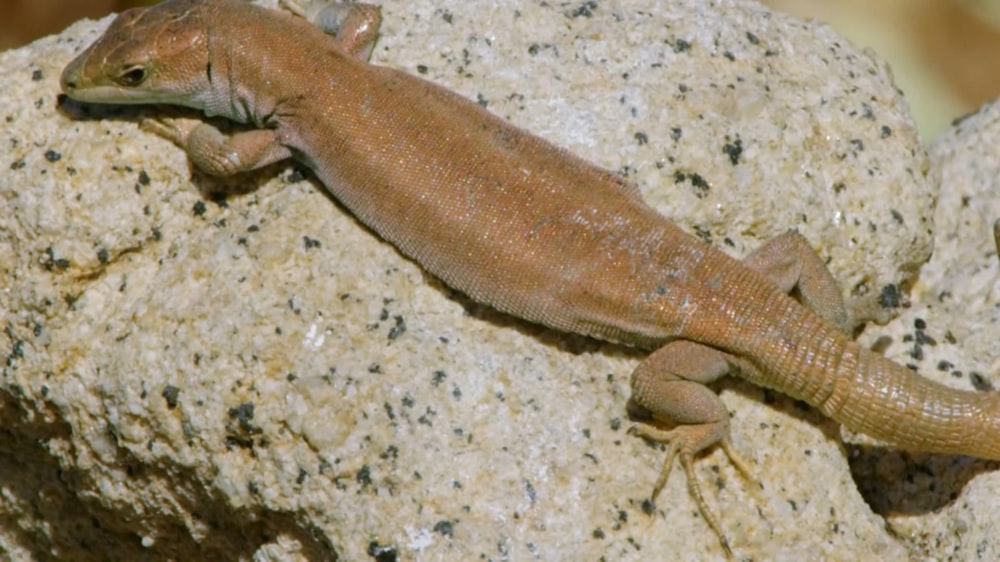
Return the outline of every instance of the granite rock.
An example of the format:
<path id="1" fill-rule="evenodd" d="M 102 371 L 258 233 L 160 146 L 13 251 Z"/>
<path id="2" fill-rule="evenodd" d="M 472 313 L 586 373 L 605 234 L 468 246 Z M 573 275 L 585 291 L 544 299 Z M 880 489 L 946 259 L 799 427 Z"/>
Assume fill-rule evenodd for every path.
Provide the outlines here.
<path id="1" fill-rule="evenodd" d="M 287 163 L 223 182 L 193 171 L 180 149 L 136 126 L 157 108 L 110 108 L 58 103 L 60 69 L 110 22 L 106 18 L 0 55 L 0 96 L 7 137 L 0 187 L 0 353 L 6 356 L 0 386 L 0 550 L 14 559 L 120 559 L 391 560 L 722 559 L 719 543 L 699 516 L 679 470 L 655 504 L 647 501 L 665 452 L 626 434 L 628 379 L 642 352 L 549 331 L 490 311 L 449 290 L 360 225 L 299 168 Z M 405 69 L 456 90 L 518 124 L 636 182 L 652 205 L 693 233 L 739 257 L 788 228 L 802 232 L 829 263 L 849 299 L 862 308 L 914 289 L 901 319 L 863 335 L 893 357 L 918 364 L 921 373 L 962 387 L 988 383 L 995 369 L 997 257 L 987 227 L 998 214 L 988 195 L 997 173 L 983 136 L 998 130 L 991 112 L 968 119 L 936 145 L 929 160 L 891 75 L 877 56 L 857 50 L 826 27 L 785 17 L 751 2 L 635 1 L 559 4 L 506 0 L 445 4 L 425 1 L 385 3 L 383 32 L 372 61 Z M 750 486 L 717 450 L 698 462 L 697 471 L 739 558 L 848 560 L 982 552 L 996 554 L 1000 541 L 990 538 L 992 488 L 1000 485 L 984 461 L 912 455 L 873 446 L 859 437 L 844 445 L 837 425 L 799 403 L 732 378 L 718 385 L 732 416 L 734 442 L 755 464 L 764 487 Z M 920 317 L 953 366 L 942 372 L 930 358 L 912 359 L 914 313 Z M 940 254 L 916 277 L 931 252 L 932 241 L 956 251 Z M 884 485 L 899 475 L 917 475 L 917 483 Z M 910 485 L 933 499 L 905 499 Z"/>

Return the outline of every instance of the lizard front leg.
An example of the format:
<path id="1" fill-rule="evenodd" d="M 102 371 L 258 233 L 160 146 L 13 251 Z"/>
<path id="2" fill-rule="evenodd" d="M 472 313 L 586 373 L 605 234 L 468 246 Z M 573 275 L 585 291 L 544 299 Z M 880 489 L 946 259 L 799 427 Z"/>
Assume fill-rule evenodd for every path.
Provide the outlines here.
<path id="1" fill-rule="evenodd" d="M 363 3 L 322 0 L 280 0 L 280 4 L 291 12 L 309 21 L 336 39 L 342 49 L 362 60 L 368 60 L 374 47 L 381 21 L 381 6 Z"/>
<path id="2" fill-rule="evenodd" d="M 226 134 L 210 124 L 197 119 L 179 117 L 146 119 L 142 123 L 143 128 L 170 140 L 185 150 L 194 165 L 208 174 L 218 176 L 227 176 L 260 168 L 279 161 L 292 157 L 292 153 L 288 147 L 281 143 L 276 131 L 271 129 L 253 129 Z"/>

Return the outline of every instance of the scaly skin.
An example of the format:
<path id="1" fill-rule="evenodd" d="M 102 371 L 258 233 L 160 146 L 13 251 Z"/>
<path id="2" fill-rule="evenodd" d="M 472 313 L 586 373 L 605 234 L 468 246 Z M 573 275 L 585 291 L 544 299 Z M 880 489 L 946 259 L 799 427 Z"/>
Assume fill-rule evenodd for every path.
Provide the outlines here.
<path id="1" fill-rule="evenodd" d="M 742 470 L 747 466 L 728 446 L 728 412 L 706 383 L 733 371 L 755 383 L 802 399 L 842 424 L 902 448 L 1000 459 L 1000 401 L 996 395 L 953 390 L 929 381 L 857 345 L 841 331 L 849 324 L 834 280 L 799 235 L 783 235 L 741 263 L 687 234 L 646 205 L 633 185 L 503 121 L 469 100 L 415 76 L 366 63 L 380 19 L 377 7 L 360 4 L 334 6 L 340 33 L 335 38 L 303 19 L 231 0 L 172 0 L 155 7 L 124 12 L 98 41 L 65 68 L 62 84 L 69 97 L 94 103 L 176 103 L 257 127 L 229 138 L 203 123 L 160 121 L 154 128 L 186 148 L 194 163 L 213 174 L 233 174 L 293 156 L 309 166 L 321 181 L 359 219 L 447 284 L 496 309 L 552 328 L 656 350 L 633 373 L 632 411 L 677 426 L 669 432 L 642 424 L 636 432 L 671 445 L 658 493 L 677 455 L 688 474 L 690 490 L 728 553 L 729 545 L 706 504 L 692 470 L 695 453 L 720 444 Z M 797 287 L 802 304 L 785 294 Z"/>

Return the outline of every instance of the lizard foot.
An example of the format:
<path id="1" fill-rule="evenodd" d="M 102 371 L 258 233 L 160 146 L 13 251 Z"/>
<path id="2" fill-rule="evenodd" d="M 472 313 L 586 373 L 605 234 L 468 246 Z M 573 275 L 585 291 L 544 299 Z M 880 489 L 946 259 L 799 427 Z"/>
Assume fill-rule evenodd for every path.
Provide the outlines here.
<path id="1" fill-rule="evenodd" d="M 694 459 L 696 454 L 712 444 L 718 443 L 733 464 L 745 478 L 753 482 L 758 482 L 753 474 L 749 463 L 735 449 L 727 436 L 719 437 L 720 431 L 726 431 L 726 425 L 717 423 L 682 425 L 669 430 L 660 429 L 649 425 L 634 425 L 629 430 L 630 434 L 637 435 L 648 440 L 668 445 L 668 453 L 660 475 L 654 487 L 651 498 L 654 502 L 667 482 L 676 458 L 678 458 L 686 474 L 689 492 L 695 501 L 702 516 L 719 539 L 724 550 L 729 558 L 733 557 L 732 549 L 715 515 L 706 502 L 694 470 Z"/>
<path id="2" fill-rule="evenodd" d="M 202 119 L 175 117 L 148 117 L 141 120 L 140 124 L 140 128 L 145 131 L 153 133 L 172 142 L 182 148 L 186 147 L 187 140 L 193 130 L 203 123 Z"/>

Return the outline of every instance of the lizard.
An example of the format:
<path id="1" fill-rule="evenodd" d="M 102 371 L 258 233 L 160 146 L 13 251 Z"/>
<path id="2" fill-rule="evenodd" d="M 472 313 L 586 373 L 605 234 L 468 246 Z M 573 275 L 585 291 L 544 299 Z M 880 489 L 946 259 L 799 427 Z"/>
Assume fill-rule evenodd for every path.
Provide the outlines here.
<path id="1" fill-rule="evenodd" d="M 307 10 L 295 0 L 281 1 L 295 15 L 233 0 L 169 0 L 159 5 L 122 12 L 98 39 L 64 68 L 60 87 L 71 99 L 91 103 L 179 105 L 246 125 L 249 129 L 227 134 L 199 119 L 155 119 L 146 126 L 183 147 L 194 165 L 212 175 L 232 175 L 291 158 L 309 167 L 325 188 L 365 225 L 442 282 L 497 310 L 557 330 L 624 344 L 650 351 L 632 373 L 628 410 L 636 421 L 630 432 L 667 447 L 666 459 L 651 495 L 655 501 L 677 462 L 685 470 L 690 495 L 729 557 L 733 549 L 704 497 L 693 467 L 698 455 L 719 446 L 738 470 L 753 480 L 750 466 L 731 444 L 728 410 L 710 384 L 729 373 L 804 401 L 839 423 L 902 449 L 1000 460 L 1000 395 L 953 389 L 922 377 L 855 342 L 849 333 L 853 324 L 835 279 L 802 235 L 789 230 L 740 261 L 688 233 L 645 203 L 637 186 L 505 121 L 476 103 L 420 77 L 368 62 L 382 19 L 378 5 L 334 2 Z"/>

